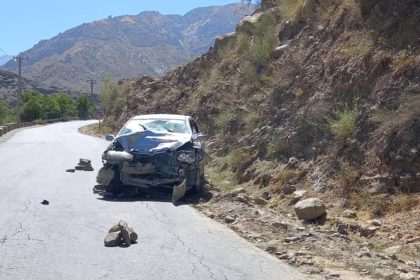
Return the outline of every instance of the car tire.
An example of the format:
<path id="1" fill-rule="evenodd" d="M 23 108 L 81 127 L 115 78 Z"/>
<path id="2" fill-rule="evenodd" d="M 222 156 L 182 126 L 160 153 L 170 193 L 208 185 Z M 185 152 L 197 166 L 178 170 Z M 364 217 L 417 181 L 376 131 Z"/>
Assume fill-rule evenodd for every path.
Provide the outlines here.
<path id="1" fill-rule="evenodd" d="M 123 189 L 123 185 L 120 179 L 120 174 L 119 167 L 115 167 L 114 169 L 113 167 L 115 174 L 114 172 L 114 176 L 108 186 L 106 186 L 106 191 L 112 193 L 116 195 L 122 193 Z"/>
<path id="2" fill-rule="evenodd" d="M 201 191 L 203 183 L 202 179 L 202 175 L 200 171 L 200 169 L 198 169 L 194 171 L 195 173 L 195 181 L 193 185 L 189 191 L 187 191 L 191 194 L 199 194 Z"/>

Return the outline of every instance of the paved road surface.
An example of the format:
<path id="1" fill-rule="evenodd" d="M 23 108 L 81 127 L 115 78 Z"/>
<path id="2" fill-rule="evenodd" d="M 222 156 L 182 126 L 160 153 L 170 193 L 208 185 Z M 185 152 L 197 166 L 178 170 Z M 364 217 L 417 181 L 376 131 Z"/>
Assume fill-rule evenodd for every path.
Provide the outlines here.
<path id="1" fill-rule="evenodd" d="M 90 158 L 96 170 L 101 166 L 101 153 L 108 144 L 103 140 L 77 133 L 77 128 L 90 122 L 77 121 L 21 130 L 0 145 L 0 279 L 20 280 L 90 279 L 148 279 L 255 279 L 259 280 L 282 279 L 304 279 L 294 269 L 256 248 L 227 228 L 202 215 L 189 206 L 176 207 L 166 202 L 142 201 L 121 202 L 100 200 L 92 193 L 96 172 L 65 173 L 66 169 L 74 167 L 79 158 Z M 128 248 L 104 248 L 103 239 L 108 229 L 121 219 L 127 220 L 139 234 L 139 243 Z M 50 200 L 50 206 L 39 204 L 44 199 Z"/>

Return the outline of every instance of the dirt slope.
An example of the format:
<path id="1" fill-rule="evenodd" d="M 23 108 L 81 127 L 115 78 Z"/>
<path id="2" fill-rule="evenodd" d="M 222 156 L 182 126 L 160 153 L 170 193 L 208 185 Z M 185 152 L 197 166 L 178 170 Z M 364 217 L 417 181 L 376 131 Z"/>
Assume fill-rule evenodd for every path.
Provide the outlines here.
<path id="1" fill-rule="evenodd" d="M 212 137 L 208 147 L 210 160 L 207 176 L 214 199 L 198 207 L 223 221 L 228 214 L 236 215 L 235 229 L 262 246 L 274 241 L 272 251 L 312 273 L 325 273 L 311 268 L 352 267 L 362 274 L 370 275 L 376 279 L 414 279 L 419 276 L 418 262 L 420 251 L 419 197 L 420 185 L 420 1 L 366 0 L 317 1 L 267 0 L 256 13 L 239 24 L 236 32 L 216 41 L 215 47 L 208 53 L 158 80 L 145 77 L 122 83 L 121 87 L 128 97 L 123 113 L 108 119 L 109 123 L 117 126 L 134 114 L 153 113 L 177 113 L 193 115 L 204 131 Z M 293 210 L 293 203 L 307 197 L 320 197 L 327 205 L 327 219 L 316 224 L 298 222 Z M 283 255 L 304 248 L 308 250 L 302 256 L 312 256 L 313 261 L 305 264 L 297 255 L 287 257 Z M 292 224 L 287 231 L 273 228 L 276 218 Z M 248 199 L 237 199 L 238 193 L 234 191 L 239 185 L 244 188 Z M 307 191 L 301 198 L 292 197 L 295 190 Z M 345 217 L 343 210 L 355 210 L 355 217 Z M 316 240 L 304 236 L 309 231 Z M 295 241 L 287 243 L 288 237 L 296 237 Z M 369 221 L 373 218 L 381 218 L 380 222 Z"/>

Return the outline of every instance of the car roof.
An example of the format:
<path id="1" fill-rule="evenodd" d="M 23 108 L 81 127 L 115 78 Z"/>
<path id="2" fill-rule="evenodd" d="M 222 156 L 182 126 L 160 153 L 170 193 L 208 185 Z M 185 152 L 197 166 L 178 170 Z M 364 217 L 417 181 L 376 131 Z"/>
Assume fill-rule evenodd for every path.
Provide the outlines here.
<path id="1" fill-rule="evenodd" d="M 146 115 L 141 115 L 135 116 L 132 118 L 130 118 L 134 120 L 145 119 L 161 119 L 180 120 L 185 120 L 190 116 L 171 114 L 150 114 Z"/>

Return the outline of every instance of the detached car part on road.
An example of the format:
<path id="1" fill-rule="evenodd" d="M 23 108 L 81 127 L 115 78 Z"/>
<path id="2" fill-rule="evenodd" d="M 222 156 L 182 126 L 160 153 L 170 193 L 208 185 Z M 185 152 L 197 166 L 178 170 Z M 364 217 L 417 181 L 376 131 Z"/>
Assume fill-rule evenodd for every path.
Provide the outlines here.
<path id="1" fill-rule="evenodd" d="M 124 125 L 116 136 L 107 135 L 107 140 L 113 142 L 102 155 L 104 165 L 100 170 L 97 177 L 97 181 L 107 192 L 118 193 L 122 186 L 131 187 L 135 190 L 142 189 L 148 189 L 156 187 L 165 187 L 173 190 L 172 200 L 176 201 L 185 195 L 186 191 L 199 192 L 204 182 L 204 152 L 202 148 L 202 142 L 207 138 L 200 131 L 195 121 L 190 116 L 158 114 L 160 115 L 144 115 L 133 117 Z"/>

